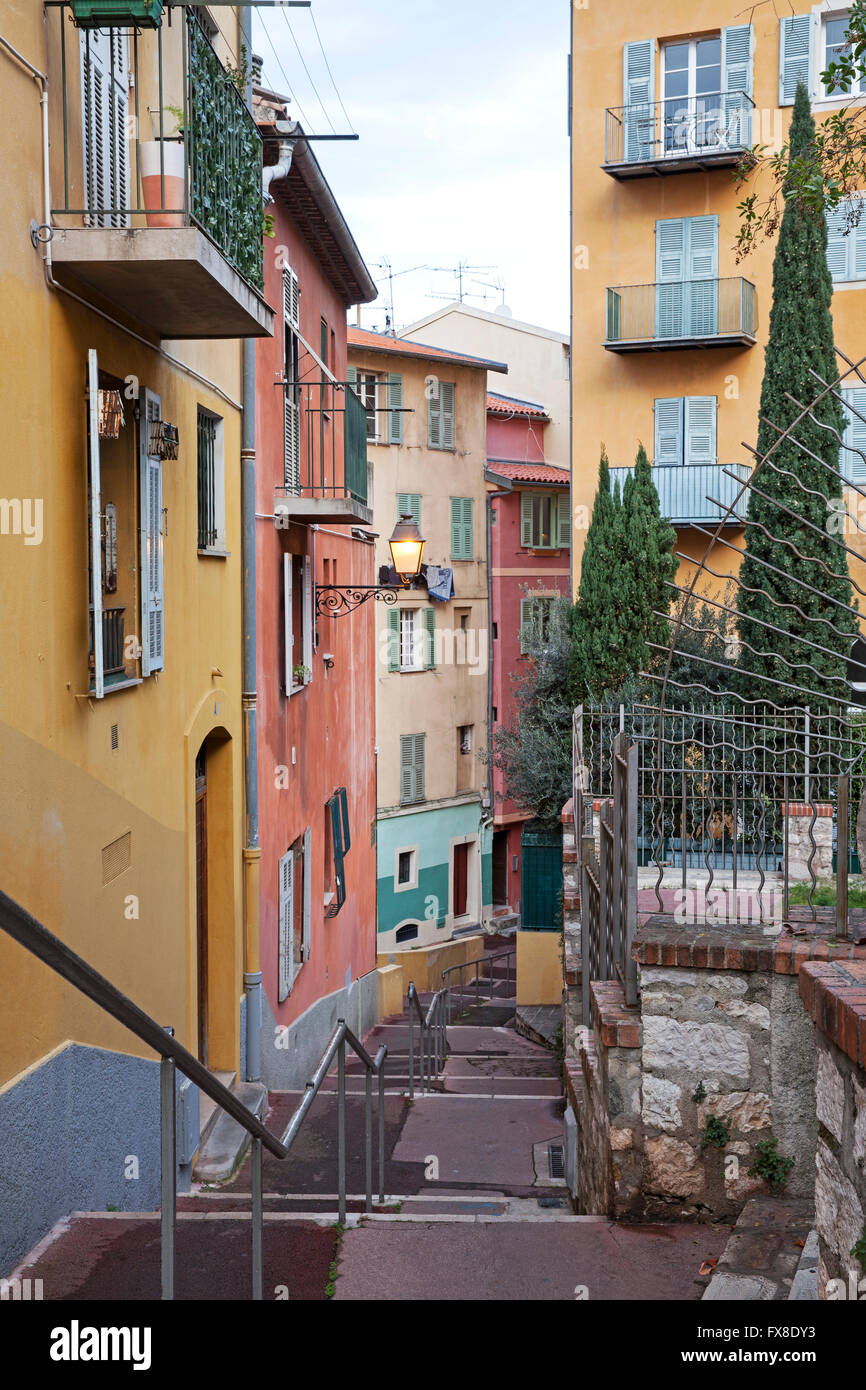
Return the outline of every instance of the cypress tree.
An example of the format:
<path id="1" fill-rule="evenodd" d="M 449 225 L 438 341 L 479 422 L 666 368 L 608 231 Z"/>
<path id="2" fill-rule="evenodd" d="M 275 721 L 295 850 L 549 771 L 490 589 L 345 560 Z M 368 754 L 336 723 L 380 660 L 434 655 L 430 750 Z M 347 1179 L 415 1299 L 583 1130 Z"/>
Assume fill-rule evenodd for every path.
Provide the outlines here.
<path id="1" fill-rule="evenodd" d="M 666 646 L 670 640 L 670 628 L 666 619 L 657 615 L 669 613 L 673 591 L 667 586 L 675 580 L 678 564 L 675 554 L 676 536 L 674 528 L 661 516 L 658 496 L 652 477 L 652 470 L 644 446 L 640 443 L 633 475 L 627 479 L 623 494 L 623 528 L 625 565 L 625 605 L 623 613 L 625 660 L 630 676 L 647 670 L 655 656 L 651 646 Z"/>
<path id="2" fill-rule="evenodd" d="M 575 705 L 619 687 L 627 674 L 622 616 L 624 591 L 622 507 L 618 481 L 611 491 L 609 465 L 606 454 L 602 452 L 599 471 L 599 484 L 583 554 L 578 600 L 574 610 L 572 647 L 568 671 L 570 696 Z"/>
<path id="3" fill-rule="evenodd" d="M 801 686 L 822 695 L 844 696 L 844 688 L 834 677 L 843 677 L 856 625 L 854 615 L 829 600 L 850 607 L 852 595 L 846 554 L 828 532 L 829 500 L 842 498 L 842 485 L 837 473 L 839 450 L 834 435 L 806 417 L 793 431 L 798 440 L 831 467 L 823 467 L 788 438 L 770 457 L 776 469 L 764 464 L 755 480 L 766 498 L 749 491 L 745 551 L 737 594 L 737 630 L 741 641 L 769 654 L 763 657 L 743 645 L 738 665 L 740 693 L 747 698 L 791 705 L 816 702 L 792 687 Z M 832 282 L 827 263 L 826 219 L 800 211 L 790 197 L 783 213 L 774 263 L 773 296 L 761 397 L 757 452 L 762 458 L 780 438 L 776 428 L 785 429 L 802 413 L 788 393 L 805 408 L 822 390 L 810 368 L 828 383 L 837 376 L 831 315 Z M 798 84 L 789 139 L 793 159 L 814 141 L 815 129 L 805 84 Z M 814 411 L 817 419 L 843 432 L 845 412 L 829 395 Z M 827 656 L 801 644 L 803 636 L 839 654 Z M 751 621 L 756 617 L 782 628 L 781 635 Z M 818 673 L 791 668 L 810 661 Z M 848 637 L 841 637 L 819 619 L 826 619 Z M 820 592 L 814 594 L 793 579 L 801 579 Z M 808 492 L 778 468 L 794 475 Z M 771 563 L 781 574 L 768 569 L 760 561 Z M 783 541 L 791 542 L 803 559 Z"/>

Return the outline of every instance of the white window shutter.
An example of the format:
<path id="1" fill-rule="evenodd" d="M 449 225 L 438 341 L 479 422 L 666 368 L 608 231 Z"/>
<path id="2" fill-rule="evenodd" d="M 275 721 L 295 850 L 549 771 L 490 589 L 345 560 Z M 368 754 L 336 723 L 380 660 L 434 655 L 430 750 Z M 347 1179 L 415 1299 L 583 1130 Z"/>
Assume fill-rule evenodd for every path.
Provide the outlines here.
<path id="1" fill-rule="evenodd" d="M 442 448 L 442 411 L 441 382 L 432 391 L 428 404 L 428 446 L 432 448 Z"/>
<path id="2" fill-rule="evenodd" d="M 655 41 L 651 39 L 624 44 L 623 50 L 623 105 L 628 109 L 623 113 L 624 125 L 624 157 L 628 162 L 653 157 L 655 124 L 652 105 L 654 96 Z"/>
<path id="3" fill-rule="evenodd" d="M 279 1002 L 283 1002 L 291 992 L 294 976 L 293 947 L 294 875 L 294 856 L 291 850 L 279 860 L 278 920 L 279 942 Z"/>
<path id="4" fill-rule="evenodd" d="M 293 495 L 298 495 L 300 491 L 300 409 L 296 399 L 296 388 L 288 385 L 284 390 L 284 480 L 287 491 Z"/>
<path id="5" fill-rule="evenodd" d="M 311 958 L 311 898 L 312 876 L 311 841 L 311 828 L 305 829 L 303 851 L 303 919 L 302 960 L 305 962 Z"/>
<path id="6" fill-rule="evenodd" d="M 126 34 L 114 30 L 81 30 L 84 183 L 89 226 L 129 226 L 128 214 L 105 211 L 111 208 L 123 209 L 129 205 L 129 155 L 128 132 L 129 82 Z"/>
<path id="7" fill-rule="evenodd" d="M 150 426 L 161 420 L 161 398 L 146 388 L 142 388 L 139 399 L 139 427 L 141 603 L 142 607 L 142 673 L 145 677 L 164 669 L 165 616 L 164 611 L 164 564 L 162 510 L 162 461 L 150 452 Z"/>
<path id="8" fill-rule="evenodd" d="M 853 245 L 853 255 L 848 259 L 853 259 L 852 278 L 857 279 L 866 279 L 866 204 L 861 200 L 859 205 L 861 212 L 859 223 L 850 230 L 849 238 Z"/>
<path id="9" fill-rule="evenodd" d="M 296 332 L 300 332 L 299 302 L 300 298 L 299 278 L 289 266 L 283 266 L 283 297 L 284 319 L 291 329 Z"/>
<path id="10" fill-rule="evenodd" d="M 293 688 L 294 646 L 293 617 L 293 558 L 291 554 L 286 552 L 283 557 L 284 616 L 285 694 L 290 697 Z"/>
<path id="11" fill-rule="evenodd" d="M 863 486 L 866 481 L 866 387 L 846 388 L 843 393 L 847 408 L 847 423 L 844 438 L 844 447 L 840 454 L 840 473 L 845 480 Z"/>
<path id="12" fill-rule="evenodd" d="M 90 603 L 92 627 L 93 689 L 97 699 L 104 698 L 103 615 L 102 590 L 102 516 L 99 417 L 98 355 L 94 348 L 88 351 L 88 432 L 89 436 L 90 534 Z"/>
<path id="13" fill-rule="evenodd" d="M 717 401 L 715 397 L 686 397 L 684 405 L 685 433 L 685 462 L 690 465 L 716 462 L 716 423 Z"/>
<path id="14" fill-rule="evenodd" d="M 684 459 L 683 432 L 684 402 L 682 398 L 658 398 L 654 403 L 655 431 L 654 466 L 665 465 L 681 465 Z"/>
<path id="15" fill-rule="evenodd" d="M 312 563 L 310 556 L 305 556 L 303 563 L 303 660 L 306 670 L 304 681 L 305 685 L 310 683 L 312 679 L 313 655 L 313 629 L 314 625 Z"/>
<path id="16" fill-rule="evenodd" d="M 798 82 L 802 80 L 811 89 L 811 64 L 812 36 L 815 29 L 812 13 L 785 17 L 780 18 L 779 79 L 779 106 L 793 105 Z"/>

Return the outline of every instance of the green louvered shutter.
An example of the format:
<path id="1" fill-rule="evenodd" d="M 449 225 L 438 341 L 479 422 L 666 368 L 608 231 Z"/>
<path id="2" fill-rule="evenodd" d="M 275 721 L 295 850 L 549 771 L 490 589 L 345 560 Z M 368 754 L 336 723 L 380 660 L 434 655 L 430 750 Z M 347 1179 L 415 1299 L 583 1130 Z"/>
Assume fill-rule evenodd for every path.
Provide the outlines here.
<path id="1" fill-rule="evenodd" d="M 347 367 L 347 380 L 354 388 L 357 384 L 357 368 L 351 365 Z"/>
<path id="2" fill-rule="evenodd" d="M 653 466 L 668 465 L 681 465 L 684 460 L 683 433 L 683 398 L 659 398 L 654 401 L 654 425 L 655 441 Z"/>
<path id="3" fill-rule="evenodd" d="M 389 611 L 388 616 L 388 672 L 398 672 L 400 668 L 401 614 L 399 609 L 395 608 Z"/>
<path id="4" fill-rule="evenodd" d="M 520 632 L 519 637 L 521 654 L 525 654 L 528 648 L 529 630 L 532 617 L 532 600 L 528 599 L 522 599 L 520 603 Z"/>
<path id="5" fill-rule="evenodd" d="M 421 524 L 421 496 L 418 494 L 404 494 L 398 493 L 398 513 L 401 518 L 405 515 L 411 515 L 413 519 L 420 528 Z"/>
<path id="6" fill-rule="evenodd" d="M 685 439 L 686 450 L 685 463 L 690 465 L 716 462 L 716 421 L 717 401 L 715 397 L 686 397 L 684 403 Z"/>
<path id="7" fill-rule="evenodd" d="M 441 383 L 437 383 L 434 389 L 435 394 L 431 394 L 428 403 L 428 447 L 436 449 L 441 448 L 442 430 L 441 391 Z"/>
<path id="8" fill-rule="evenodd" d="M 801 79 L 809 87 L 811 97 L 810 64 L 812 37 L 815 26 L 812 13 L 802 15 L 786 16 L 780 19 L 779 75 L 779 106 L 793 105 L 798 83 Z"/>
<path id="9" fill-rule="evenodd" d="M 532 544 L 533 498 L 531 493 L 523 492 L 521 496 L 521 548 L 531 548 Z"/>
<path id="10" fill-rule="evenodd" d="M 843 395 L 846 405 L 851 408 L 847 412 L 847 424 L 844 437 L 844 447 L 840 454 L 840 471 L 844 479 L 861 486 L 866 482 L 866 388 L 845 388 Z M 848 452 L 855 449 L 860 452 Z"/>
<path id="11" fill-rule="evenodd" d="M 571 549 L 571 505 L 570 496 L 562 495 L 557 498 L 556 504 L 557 508 L 557 533 L 558 549 Z"/>
<path id="12" fill-rule="evenodd" d="M 456 560 L 473 560 L 474 553 L 473 498 L 451 498 L 451 557 Z"/>
<path id="13" fill-rule="evenodd" d="M 414 737 L 414 768 L 415 790 L 415 800 L 419 802 L 424 801 L 426 793 L 425 782 L 426 735 L 419 734 Z"/>
<path id="14" fill-rule="evenodd" d="M 441 447 L 450 450 L 454 448 L 455 438 L 455 384 L 442 382 L 440 386 L 442 442 Z"/>
<path id="15" fill-rule="evenodd" d="M 652 105 L 654 90 L 655 44 L 653 40 L 626 43 L 623 48 L 623 79 L 624 157 L 626 161 L 635 162 L 653 157 L 654 151 L 655 124 Z"/>
<path id="16" fill-rule="evenodd" d="M 435 609 L 427 608 L 424 612 L 425 638 L 425 670 L 435 669 L 435 641 L 436 619 Z"/>
<path id="17" fill-rule="evenodd" d="M 390 444 L 403 444 L 403 417 L 402 413 L 403 403 L 403 377 L 399 374 L 390 373 L 387 380 L 389 413 L 388 440 Z"/>

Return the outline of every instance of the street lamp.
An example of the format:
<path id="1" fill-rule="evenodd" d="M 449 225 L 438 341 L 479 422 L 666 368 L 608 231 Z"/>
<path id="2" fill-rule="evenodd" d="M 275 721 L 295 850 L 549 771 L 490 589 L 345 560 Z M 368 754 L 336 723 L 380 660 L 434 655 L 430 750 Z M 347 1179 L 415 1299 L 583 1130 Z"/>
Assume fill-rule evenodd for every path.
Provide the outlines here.
<path id="1" fill-rule="evenodd" d="M 393 568 L 400 580 L 399 585 L 354 586 L 316 585 L 316 616 L 343 616 L 356 610 L 372 598 L 393 607 L 400 593 L 410 588 L 412 581 L 420 575 L 426 542 L 411 514 L 403 514 L 400 519 L 389 541 Z"/>

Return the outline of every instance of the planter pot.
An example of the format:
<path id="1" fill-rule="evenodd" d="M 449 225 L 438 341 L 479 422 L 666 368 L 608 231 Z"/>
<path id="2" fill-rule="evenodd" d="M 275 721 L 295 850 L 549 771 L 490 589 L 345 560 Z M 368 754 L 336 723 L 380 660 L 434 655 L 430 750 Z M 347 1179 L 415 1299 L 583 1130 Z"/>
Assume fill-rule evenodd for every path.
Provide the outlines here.
<path id="1" fill-rule="evenodd" d="M 153 211 L 162 207 L 182 209 L 184 204 L 185 176 L 184 143 L 176 140 L 155 140 L 140 143 L 139 152 L 142 193 L 148 227 L 180 227 L 184 225 L 184 211 L 172 212 Z M 161 149 L 164 180 L 161 176 Z"/>

